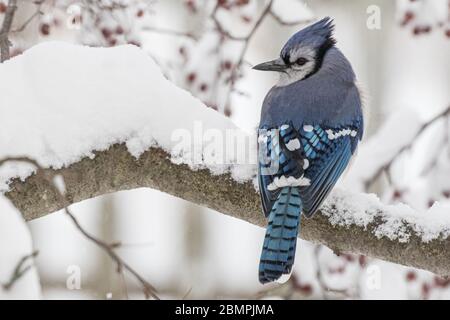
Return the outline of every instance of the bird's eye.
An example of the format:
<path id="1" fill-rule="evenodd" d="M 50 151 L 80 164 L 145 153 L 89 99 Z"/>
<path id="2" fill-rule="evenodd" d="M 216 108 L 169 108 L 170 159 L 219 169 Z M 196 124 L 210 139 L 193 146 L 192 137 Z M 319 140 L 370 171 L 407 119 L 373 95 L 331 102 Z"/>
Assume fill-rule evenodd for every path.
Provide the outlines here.
<path id="1" fill-rule="evenodd" d="M 301 57 L 297 59 L 295 63 L 298 65 L 302 66 L 303 65 L 307 63 L 309 61 L 305 58 Z"/>

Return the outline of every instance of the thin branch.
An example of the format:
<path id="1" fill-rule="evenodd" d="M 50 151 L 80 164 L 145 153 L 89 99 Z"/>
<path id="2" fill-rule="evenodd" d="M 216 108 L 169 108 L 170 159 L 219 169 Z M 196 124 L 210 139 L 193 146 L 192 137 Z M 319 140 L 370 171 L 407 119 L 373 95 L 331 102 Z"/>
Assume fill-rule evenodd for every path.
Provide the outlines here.
<path id="1" fill-rule="evenodd" d="M 25 21 L 20 27 L 16 29 L 11 31 L 13 33 L 18 33 L 23 32 L 34 19 L 39 16 L 45 14 L 41 11 L 41 7 L 45 0 L 41 0 L 39 1 L 35 1 L 34 3 L 37 7 L 36 6 L 36 11 L 26 20 Z"/>
<path id="2" fill-rule="evenodd" d="M 30 254 L 24 256 L 20 259 L 15 268 L 11 276 L 9 281 L 3 284 L 2 285 L 3 289 L 6 291 L 10 290 L 16 282 L 26 274 L 33 266 L 34 265 L 30 264 L 24 267 L 25 263 L 27 263 L 27 261 L 32 260 L 38 255 L 38 251 L 35 251 Z"/>
<path id="3" fill-rule="evenodd" d="M 17 0 L 9 0 L 0 32 L 0 62 L 4 62 L 10 58 L 10 49 L 11 43 L 9 39 L 9 35 L 16 10 L 17 10 Z"/>
<path id="4" fill-rule="evenodd" d="M 12 157 L 8 158 L 0 159 L 0 166 L 10 161 L 19 162 L 23 162 L 31 164 L 35 166 L 37 170 L 36 175 L 44 178 L 49 183 L 50 183 L 55 192 L 55 195 L 60 203 L 64 204 L 64 210 L 66 214 L 72 221 L 75 226 L 79 231 L 82 234 L 89 240 L 95 244 L 110 256 L 110 258 L 117 264 L 117 272 L 120 274 L 123 270 L 127 270 L 141 285 L 146 298 L 152 297 L 155 299 L 159 300 L 159 298 L 156 294 L 156 289 L 118 255 L 114 250 L 118 247 L 118 243 L 109 244 L 97 238 L 85 230 L 81 225 L 69 208 L 70 202 L 66 197 L 65 192 L 56 187 L 53 178 L 57 176 L 57 173 L 53 173 L 41 167 L 39 163 L 33 159 L 26 157 Z"/>
<path id="5" fill-rule="evenodd" d="M 347 298 L 350 298 L 346 289 L 341 289 L 330 288 L 327 283 L 326 283 L 322 273 L 322 269 L 321 266 L 319 262 L 319 255 L 322 248 L 322 246 L 320 245 L 316 245 L 314 249 L 314 257 L 316 265 L 316 278 L 318 282 L 322 292 L 323 296 L 324 299 L 328 299 L 328 293 L 333 293 L 337 295 L 341 295 Z"/>
<path id="6" fill-rule="evenodd" d="M 233 66 L 231 72 L 229 79 L 231 86 L 224 105 L 227 107 L 230 99 L 230 93 L 237 92 L 239 91 L 235 89 L 235 85 L 239 77 L 239 71 L 244 63 L 244 59 L 249 47 L 249 43 L 260 26 L 267 16 L 272 16 L 280 25 L 287 26 L 293 26 L 308 22 L 310 20 L 301 20 L 293 22 L 286 22 L 280 17 L 273 12 L 273 4 L 274 0 L 270 0 L 264 8 L 254 23 L 252 28 L 246 36 L 236 36 L 222 26 L 217 16 L 218 12 L 221 8 L 220 0 L 218 1 L 211 14 L 211 18 L 219 34 L 225 39 L 242 42 L 243 46 L 240 52 L 236 62 Z"/>
<path id="7" fill-rule="evenodd" d="M 418 140 L 418 139 L 426 130 L 428 128 L 438 121 L 446 117 L 450 117 L 450 106 L 449 106 L 438 114 L 423 124 L 417 131 L 412 140 L 408 143 L 403 146 L 393 155 L 389 161 L 381 166 L 375 173 L 372 177 L 366 180 L 365 185 L 365 190 L 369 190 L 375 181 L 380 177 L 383 172 L 389 172 L 393 164 L 398 158 L 404 152 L 411 149 Z"/>
<path id="8" fill-rule="evenodd" d="M 304 24 L 312 22 L 312 20 L 311 19 L 307 19 L 295 21 L 289 22 L 285 21 L 271 9 L 269 13 L 280 25 L 285 26 L 295 26 L 300 24 Z"/>

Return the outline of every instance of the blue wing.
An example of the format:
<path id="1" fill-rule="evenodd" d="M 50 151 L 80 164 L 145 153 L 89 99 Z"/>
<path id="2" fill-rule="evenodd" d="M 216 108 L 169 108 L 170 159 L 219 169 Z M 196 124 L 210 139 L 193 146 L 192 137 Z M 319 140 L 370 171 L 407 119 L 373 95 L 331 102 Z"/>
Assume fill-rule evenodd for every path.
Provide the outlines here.
<path id="1" fill-rule="evenodd" d="M 298 186 L 303 204 L 303 213 L 308 217 L 312 216 L 317 210 L 330 192 L 347 166 L 354 151 L 362 135 L 362 121 L 356 121 L 351 124 L 332 127 L 305 125 L 296 129 L 292 124 L 284 125 L 278 128 L 272 128 L 265 133 L 260 133 L 259 142 L 260 151 L 259 156 L 259 183 L 263 209 L 267 217 L 282 187 L 287 185 Z M 274 165 L 278 162 L 279 166 Z"/>
<path id="2" fill-rule="evenodd" d="M 300 181 L 304 178 L 303 161 L 301 154 L 296 150 L 290 151 L 287 146 L 290 146 L 289 142 L 294 141 L 298 141 L 299 148 L 300 138 L 297 131 L 290 125 L 285 125 L 277 128 L 261 131 L 258 137 L 259 145 L 259 174 L 258 172 L 260 191 L 264 215 L 268 216 L 274 203 L 276 200 L 281 189 L 276 185 L 280 185 L 279 179 L 283 177 L 288 177 Z"/>

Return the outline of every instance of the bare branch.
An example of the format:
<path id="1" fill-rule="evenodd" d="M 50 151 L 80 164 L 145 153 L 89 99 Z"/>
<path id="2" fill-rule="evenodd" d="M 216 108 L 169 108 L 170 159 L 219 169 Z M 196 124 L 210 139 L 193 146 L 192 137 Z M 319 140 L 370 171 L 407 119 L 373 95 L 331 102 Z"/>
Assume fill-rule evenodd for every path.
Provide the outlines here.
<path id="1" fill-rule="evenodd" d="M 243 46 L 239 54 L 237 61 L 232 68 L 229 80 L 231 84 L 229 93 L 238 92 L 235 88 L 235 84 L 239 78 L 239 71 L 244 63 L 244 59 L 248 49 L 251 40 L 258 29 L 267 16 L 272 16 L 280 24 L 284 26 L 292 26 L 308 22 L 308 20 L 304 20 L 293 22 L 286 22 L 280 17 L 275 14 L 272 9 L 274 0 L 270 0 L 265 7 L 254 23 L 249 33 L 245 36 L 236 36 L 222 26 L 217 16 L 218 12 L 221 8 L 220 0 L 218 1 L 211 14 L 211 18 L 219 34 L 225 39 L 242 42 Z M 230 94 L 228 94 L 226 98 L 225 107 L 229 104 Z"/>
<path id="2" fill-rule="evenodd" d="M 31 264 L 28 265 L 24 267 L 25 263 L 30 260 L 34 259 L 38 254 L 38 251 L 35 251 L 30 254 L 26 255 L 20 259 L 15 268 L 11 276 L 9 281 L 3 284 L 2 285 L 3 289 L 6 291 L 10 290 L 17 281 L 21 278 L 31 269 L 33 265 Z"/>
<path id="3" fill-rule="evenodd" d="M 284 20 L 272 10 L 271 9 L 269 13 L 280 25 L 285 26 L 295 26 L 300 24 L 304 24 L 312 22 L 312 20 L 307 19 L 295 21 L 289 22 Z"/>
<path id="4" fill-rule="evenodd" d="M 384 164 L 376 171 L 374 175 L 365 182 L 365 190 L 369 190 L 375 181 L 380 177 L 383 172 L 387 172 L 389 178 L 389 170 L 393 164 L 404 151 L 410 150 L 418 139 L 426 130 L 428 128 L 436 122 L 446 117 L 450 117 L 450 105 L 448 107 L 428 121 L 423 124 L 418 130 L 411 141 L 406 144 L 395 153 L 388 162 Z"/>
<path id="5" fill-rule="evenodd" d="M 0 62 L 4 62 L 10 58 L 10 49 L 11 43 L 9 39 L 9 35 L 16 10 L 17 10 L 17 0 L 9 0 L 7 8 L 5 14 L 2 26 L 0 30 Z"/>
<path id="6" fill-rule="evenodd" d="M 10 161 L 23 162 L 34 165 L 37 169 L 36 176 L 40 176 L 47 182 L 54 192 L 56 199 L 59 203 L 63 204 L 66 215 L 70 218 L 77 229 L 89 240 L 95 244 L 110 256 L 110 257 L 117 265 L 117 271 L 120 275 L 124 269 L 134 276 L 134 277 L 141 285 L 146 298 L 152 297 L 159 300 L 159 298 L 156 294 L 156 289 L 137 272 L 122 259 L 114 250 L 121 244 L 115 243 L 109 244 L 99 239 L 92 235 L 84 229 L 69 208 L 70 202 L 67 198 L 65 193 L 58 189 L 54 183 L 53 179 L 57 174 L 57 173 L 46 170 L 39 165 L 35 160 L 25 157 L 11 157 L 11 158 L 0 159 L 0 166 Z M 16 270 L 20 270 L 23 261 L 16 269 Z"/>
<path id="7" fill-rule="evenodd" d="M 320 245 L 316 245 L 314 249 L 314 257 L 316 265 L 316 278 L 322 291 L 323 297 L 324 299 L 328 299 L 328 293 L 332 293 L 338 296 L 341 296 L 345 298 L 350 298 L 352 297 L 348 294 L 347 289 L 340 289 L 330 288 L 326 282 L 323 275 L 320 263 L 319 262 L 319 255 L 322 248 L 322 246 Z"/>
<path id="8" fill-rule="evenodd" d="M 36 9 L 34 13 L 26 20 L 25 21 L 21 26 L 16 29 L 11 31 L 13 33 L 18 33 L 23 32 L 34 19 L 39 16 L 45 14 L 41 11 L 41 7 L 45 0 L 41 0 L 39 1 L 35 1 L 34 4 L 36 5 Z"/>

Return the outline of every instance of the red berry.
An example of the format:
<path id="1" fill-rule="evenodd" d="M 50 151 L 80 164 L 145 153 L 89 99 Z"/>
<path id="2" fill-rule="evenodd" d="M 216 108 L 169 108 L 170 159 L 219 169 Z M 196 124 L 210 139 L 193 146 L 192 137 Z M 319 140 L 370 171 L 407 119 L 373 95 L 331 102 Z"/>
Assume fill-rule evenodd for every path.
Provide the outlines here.
<path id="1" fill-rule="evenodd" d="M 104 38 L 107 39 L 111 37 L 112 33 L 110 29 L 106 28 L 102 28 L 101 31 Z"/>
<path id="2" fill-rule="evenodd" d="M 113 38 L 109 39 L 108 42 L 109 46 L 111 46 L 111 47 L 116 45 L 117 44 L 117 40 Z"/>
<path id="3" fill-rule="evenodd" d="M 450 285 L 450 279 L 446 279 L 436 276 L 434 278 L 434 282 L 435 286 L 439 287 L 444 288 Z"/>
<path id="4" fill-rule="evenodd" d="M 188 0 L 187 2 L 186 0 L 186 5 L 191 12 L 195 13 L 197 10 L 195 4 L 193 0 Z"/>
<path id="5" fill-rule="evenodd" d="M 351 262 L 353 262 L 355 259 L 353 255 L 349 254 L 345 254 L 342 256 L 346 261 Z"/>
<path id="6" fill-rule="evenodd" d="M 243 6 L 248 4 L 249 2 L 249 0 L 236 0 L 235 4 L 238 6 Z"/>
<path id="7" fill-rule="evenodd" d="M 117 26 L 116 31 L 115 29 L 116 34 L 121 35 L 124 33 L 124 30 L 122 26 Z"/>
<path id="8" fill-rule="evenodd" d="M 431 30 L 431 26 L 425 26 L 422 28 L 422 32 L 425 33 L 429 33 Z"/>
<path id="9" fill-rule="evenodd" d="M 409 23 L 414 17 L 414 13 L 410 12 L 412 11 L 407 11 L 404 16 L 403 21 L 401 23 L 403 26 Z"/>
<path id="10" fill-rule="evenodd" d="M 395 190 L 393 193 L 393 196 L 392 196 L 394 200 L 398 200 L 402 198 L 403 192 L 399 190 Z"/>
<path id="11" fill-rule="evenodd" d="M 223 69 L 228 70 L 230 70 L 232 68 L 232 64 L 231 61 L 227 60 L 228 61 L 224 61 L 222 64 Z"/>
<path id="12" fill-rule="evenodd" d="M 204 83 L 203 82 L 200 86 L 200 91 L 204 92 L 207 91 L 208 87 L 208 85 Z"/>
<path id="13" fill-rule="evenodd" d="M 194 82 L 196 78 L 196 74 L 192 72 L 193 73 L 190 73 L 188 74 L 186 79 L 188 83 L 192 83 Z"/>
<path id="14" fill-rule="evenodd" d="M 409 282 L 411 282 L 417 279 L 417 275 L 416 272 L 412 271 L 408 271 L 406 275 L 406 280 Z"/>
<path id="15" fill-rule="evenodd" d="M 312 286 L 309 284 L 306 284 L 298 286 L 299 290 L 303 292 L 304 294 L 308 295 L 312 294 Z"/>
<path id="16" fill-rule="evenodd" d="M 7 8 L 7 7 L 2 1 L 0 4 L 0 13 L 5 13 Z"/>
<path id="17" fill-rule="evenodd" d="M 41 24 L 39 29 L 42 35 L 47 36 L 50 34 L 50 25 L 46 23 L 42 23 L 44 24 Z"/>
<path id="18" fill-rule="evenodd" d="M 422 297 L 425 299 L 427 299 L 430 291 L 431 289 L 430 285 L 426 283 L 423 283 L 422 286 L 421 290 L 422 292 Z"/>
<path id="19" fill-rule="evenodd" d="M 141 9 L 137 11 L 136 15 L 138 18 L 142 18 L 144 15 L 144 11 Z"/>
<path id="20" fill-rule="evenodd" d="M 360 254 L 358 261 L 359 259 L 359 264 L 361 267 L 365 267 L 367 263 L 367 258 L 365 256 L 361 255 Z"/>

